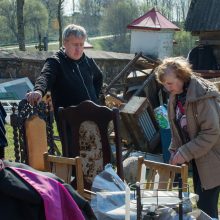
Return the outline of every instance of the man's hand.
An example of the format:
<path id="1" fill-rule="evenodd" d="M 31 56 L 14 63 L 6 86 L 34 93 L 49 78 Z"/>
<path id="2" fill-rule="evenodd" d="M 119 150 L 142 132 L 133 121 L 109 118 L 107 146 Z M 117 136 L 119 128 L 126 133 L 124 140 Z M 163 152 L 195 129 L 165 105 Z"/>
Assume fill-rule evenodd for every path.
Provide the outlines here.
<path id="1" fill-rule="evenodd" d="M 36 91 L 30 92 L 26 94 L 26 98 L 28 102 L 32 105 L 39 104 L 39 103 L 42 99 L 42 92 L 38 90 Z"/>
<path id="2" fill-rule="evenodd" d="M 174 155 L 172 160 L 171 161 L 172 166 L 173 165 L 182 164 L 186 161 L 185 160 L 182 155 L 181 155 L 179 151 L 176 151 L 178 152 Z"/>

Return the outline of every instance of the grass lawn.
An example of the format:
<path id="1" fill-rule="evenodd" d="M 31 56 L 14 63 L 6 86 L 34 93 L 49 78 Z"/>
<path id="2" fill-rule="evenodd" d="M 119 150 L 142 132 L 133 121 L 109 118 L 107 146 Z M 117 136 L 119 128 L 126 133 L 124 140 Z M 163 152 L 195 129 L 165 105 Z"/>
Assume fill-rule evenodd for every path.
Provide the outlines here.
<path id="1" fill-rule="evenodd" d="M 14 151 L 13 133 L 13 130 L 11 126 L 7 124 L 6 123 L 5 129 L 6 127 L 6 135 L 8 142 L 8 147 L 5 148 L 5 157 L 7 160 L 11 160 L 13 161 L 15 160 Z"/>
<path id="2" fill-rule="evenodd" d="M 7 123 L 5 127 L 6 129 L 6 135 L 8 142 L 8 147 L 5 148 L 5 157 L 7 160 L 11 160 L 13 161 L 15 160 L 14 149 L 13 132 L 13 127 L 8 124 Z M 61 143 L 59 141 L 55 141 L 56 144 L 60 151 L 61 151 Z M 58 136 L 58 132 L 56 126 L 54 126 L 54 135 L 57 136 Z"/>

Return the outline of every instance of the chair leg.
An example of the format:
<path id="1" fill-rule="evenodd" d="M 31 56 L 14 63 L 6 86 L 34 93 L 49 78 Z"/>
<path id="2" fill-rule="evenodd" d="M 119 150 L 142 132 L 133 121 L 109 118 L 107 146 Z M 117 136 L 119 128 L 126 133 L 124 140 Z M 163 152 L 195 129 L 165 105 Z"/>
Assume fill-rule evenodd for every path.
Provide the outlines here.
<path id="1" fill-rule="evenodd" d="M 83 175 L 82 166 L 81 159 L 80 157 L 76 157 L 76 181 L 77 189 L 78 193 L 82 195 L 83 197 L 84 195 L 84 188 Z"/>

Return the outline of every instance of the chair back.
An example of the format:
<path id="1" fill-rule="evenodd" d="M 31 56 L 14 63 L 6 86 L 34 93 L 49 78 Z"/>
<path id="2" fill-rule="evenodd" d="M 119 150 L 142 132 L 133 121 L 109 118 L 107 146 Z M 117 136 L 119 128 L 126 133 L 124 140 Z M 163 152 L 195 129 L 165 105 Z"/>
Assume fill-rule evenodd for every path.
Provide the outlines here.
<path id="1" fill-rule="evenodd" d="M 24 128 L 25 126 L 25 141 L 27 148 L 28 164 L 32 167 L 38 170 L 43 170 L 44 168 L 43 152 L 47 151 L 48 146 L 47 143 L 47 139 L 46 124 L 44 120 L 40 118 L 36 115 L 33 115 L 25 121 Z"/>
<path id="2" fill-rule="evenodd" d="M 11 124 L 13 128 L 13 135 L 15 155 L 15 161 L 25 163 L 33 167 L 33 168 L 42 170 L 44 168 L 43 161 L 43 153 L 48 150 L 53 155 L 56 151 L 58 155 L 59 152 L 53 139 L 53 128 L 52 124 L 51 113 L 49 107 L 46 103 L 42 101 L 38 105 L 32 106 L 28 103 L 26 99 L 24 99 L 19 102 L 18 106 L 13 106 L 12 113 L 10 117 L 11 121 Z"/>
<path id="3" fill-rule="evenodd" d="M 91 101 L 85 101 L 76 106 L 72 106 L 65 108 L 59 108 L 59 129 L 62 147 L 63 156 L 72 157 L 80 156 L 82 158 L 82 162 L 84 178 L 84 183 L 86 188 L 89 189 L 91 188 L 92 182 L 95 176 L 102 171 L 105 165 L 112 162 L 112 153 L 110 144 L 109 139 L 109 127 L 113 128 L 115 135 L 116 159 L 117 174 L 123 179 L 122 156 L 121 143 L 119 131 L 119 110 L 115 108 L 111 110 L 110 108 L 104 106 L 100 106 L 96 104 Z"/>
<path id="4" fill-rule="evenodd" d="M 52 155 L 49 155 L 48 152 L 46 152 L 44 153 L 44 157 L 45 171 L 47 171 L 53 173 L 60 178 L 65 182 L 69 184 L 71 183 L 72 179 L 72 172 L 74 168 L 76 175 L 76 177 L 75 175 L 76 181 L 76 189 L 80 195 L 84 196 L 84 191 L 83 174 L 82 169 L 81 158 L 80 157 L 70 158 Z"/>
<path id="5" fill-rule="evenodd" d="M 145 160 L 142 156 L 138 158 L 138 174 L 137 181 L 141 182 L 142 167 L 143 163 L 145 165 L 147 170 L 146 181 L 146 189 L 153 189 L 155 176 L 158 171 L 159 177 L 159 184 L 158 189 L 168 190 L 172 190 L 175 179 L 176 174 L 179 174 L 182 179 L 183 185 L 183 191 L 187 191 L 188 168 L 189 167 L 185 164 L 179 166 L 163 163 L 147 160 Z"/>

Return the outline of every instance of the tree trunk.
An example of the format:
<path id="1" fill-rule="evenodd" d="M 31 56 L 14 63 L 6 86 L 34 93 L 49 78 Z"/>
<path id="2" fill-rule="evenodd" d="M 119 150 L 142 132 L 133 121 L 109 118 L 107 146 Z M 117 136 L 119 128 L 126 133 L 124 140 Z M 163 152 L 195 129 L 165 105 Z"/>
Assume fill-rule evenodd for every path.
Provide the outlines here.
<path id="1" fill-rule="evenodd" d="M 58 17 L 59 31 L 59 47 L 62 47 L 62 5 L 64 1 L 65 0 L 59 0 L 58 5 Z"/>
<path id="2" fill-rule="evenodd" d="M 23 15 L 23 11 L 25 0 L 18 0 L 16 1 L 17 7 L 17 24 L 18 34 L 17 39 L 19 46 L 19 50 L 24 51 L 25 51 L 25 41 L 24 24 Z"/>

